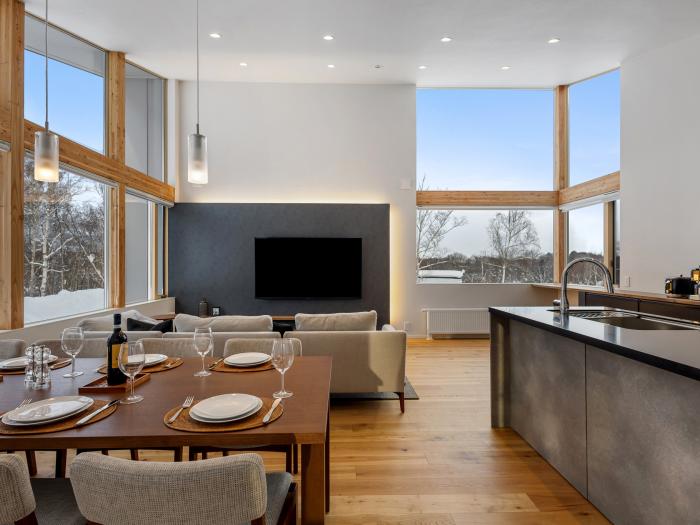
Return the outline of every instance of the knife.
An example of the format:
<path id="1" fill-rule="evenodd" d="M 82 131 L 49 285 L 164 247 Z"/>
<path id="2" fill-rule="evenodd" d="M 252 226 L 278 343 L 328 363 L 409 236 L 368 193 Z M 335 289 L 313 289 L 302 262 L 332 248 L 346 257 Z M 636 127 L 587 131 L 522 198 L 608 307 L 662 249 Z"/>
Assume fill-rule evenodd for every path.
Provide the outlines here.
<path id="1" fill-rule="evenodd" d="M 86 424 L 96 416 L 119 402 L 120 400 L 117 399 L 110 402 L 106 405 L 96 410 L 79 420 L 76 424 L 76 426 L 81 426 Z"/>
<path id="2" fill-rule="evenodd" d="M 282 399 L 281 398 L 277 398 L 273 403 L 270 409 L 263 418 L 262 422 L 265 424 L 269 423 L 270 420 L 275 410 L 280 403 Z"/>
<path id="3" fill-rule="evenodd" d="M 216 366 L 224 360 L 224 358 L 220 358 L 211 364 L 208 368 L 209 370 L 213 370 Z"/>

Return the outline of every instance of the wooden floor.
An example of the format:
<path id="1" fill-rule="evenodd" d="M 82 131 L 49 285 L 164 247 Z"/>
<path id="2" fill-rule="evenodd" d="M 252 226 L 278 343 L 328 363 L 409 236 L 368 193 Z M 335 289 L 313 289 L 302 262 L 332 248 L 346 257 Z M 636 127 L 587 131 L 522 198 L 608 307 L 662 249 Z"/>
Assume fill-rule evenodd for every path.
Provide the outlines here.
<path id="1" fill-rule="evenodd" d="M 414 341 L 410 343 L 407 374 L 421 399 L 407 402 L 406 413 L 401 415 L 397 401 L 368 401 L 334 402 L 331 415 L 331 455 L 332 509 L 326 523 L 338 525 L 363 524 L 439 525 L 546 524 L 596 524 L 609 522 L 517 435 L 509 430 L 490 429 L 488 343 L 483 340 Z M 52 472 L 52 455 L 40 453 L 40 475 L 50 476 Z M 283 469 L 282 455 L 266 455 L 267 469 Z M 168 453 L 141 453 L 148 460 L 167 460 Z"/>

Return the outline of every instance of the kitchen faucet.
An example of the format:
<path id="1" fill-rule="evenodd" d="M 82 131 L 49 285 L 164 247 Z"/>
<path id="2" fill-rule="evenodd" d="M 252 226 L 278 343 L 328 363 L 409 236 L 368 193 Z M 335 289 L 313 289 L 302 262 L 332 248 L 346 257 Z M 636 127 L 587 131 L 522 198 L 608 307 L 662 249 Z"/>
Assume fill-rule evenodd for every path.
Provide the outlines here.
<path id="1" fill-rule="evenodd" d="M 569 304 L 567 292 L 569 271 L 572 267 L 579 263 L 586 262 L 591 263 L 600 268 L 604 274 L 605 278 L 606 291 L 610 294 L 614 294 L 613 281 L 612 275 L 607 267 L 599 261 L 588 257 L 576 259 L 568 263 L 562 272 L 561 283 L 561 293 L 559 307 L 560 313 L 568 314 L 569 310 Z"/>

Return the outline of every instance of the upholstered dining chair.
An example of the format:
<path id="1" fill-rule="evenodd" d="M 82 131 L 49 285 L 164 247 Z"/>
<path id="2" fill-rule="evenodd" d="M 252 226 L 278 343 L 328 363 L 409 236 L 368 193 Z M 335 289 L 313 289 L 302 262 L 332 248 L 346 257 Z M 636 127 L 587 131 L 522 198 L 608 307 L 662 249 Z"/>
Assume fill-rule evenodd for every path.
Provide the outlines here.
<path id="1" fill-rule="evenodd" d="M 233 338 L 226 341 L 223 356 L 224 358 L 230 355 L 246 352 L 258 352 L 271 354 L 274 342 L 280 340 L 275 338 L 261 339 L 253 339 Z M 258 451 L 273 452 L 285 453 L 285 465 L 286 471 L 294 474 L 298 473 L 298 448 L 294 445 L 265 445 L 261 446 L 251 447 Z M 242 448 L 206 447 L 190 447 L 189 452 L 189 460 L 193 461 L 197 459 L 198 454 L 201 454 L 203 459 L 207 459 L 209 452 L 221 452 L 226 456 L 231 451 L 240 451 Z M 301 340 L 290 338 L 291 339 L 295 356 L 300 356 L 302 352 Z"/>
<path id="2" fill-rule="evenodd" d="M 13 454 L 0 456 L 0 524 L 31 525 L 42 524 L 81 525 L 86 522 L 79 511 L 73 495 L 70 481 L 66 479 L 30 479 L 22 461 L 19 457 Z"/>
<path id="3" fill-rule="evenodd" d="M 71 468 L 71 480 L 79 510 L 89 523 L 105 525 L 214 525 L 251 523 L 255 525 L 293 524 L 296 518 L 296 486 L 288 473 L 266 473 L 262 459 L 257 453 L 210 459 L 205 461 L 178 463 L 137 462 L 89 453 L 76 456 Z"/>
<path id="4" fill-rule="evenodd" d="M 107 349 L 106 338 L 104 339 L 84 339 L 82 348 L 80 352 L 77 356 L 78 359 L 83 358 L 102 358 L 106 359 Z M 34 344 L 47 346 L 51 351 L 52 354 L 60 357 L 69 357 L 62 349 L 60 339 L 43 339 L 35 342 Z"/>

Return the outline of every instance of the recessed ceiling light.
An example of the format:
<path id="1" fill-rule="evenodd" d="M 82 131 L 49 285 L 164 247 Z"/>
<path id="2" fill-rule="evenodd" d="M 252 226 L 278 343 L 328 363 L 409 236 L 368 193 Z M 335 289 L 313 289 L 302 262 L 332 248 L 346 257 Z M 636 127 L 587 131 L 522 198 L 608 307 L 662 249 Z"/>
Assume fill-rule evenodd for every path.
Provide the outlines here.
<path id="1" fill-rule="evenodd" d="M 426 65 L 419 65 L 418 68 L 420 70 L 424 70 L 428 68 L 428 66 Z"/>
<path id="2" fill-rule="evenodd" d="M 383 65 L 379 64 L 377 64 L 373 67 L 376 69 L 380 69 L 383 68 Z"/>
<path id="3" fill-rule="evenodd" d="M 551 38 L 547 41 L 549 45 L 550 44 L 556 44 L 560 42 L 560 39 L 555 37 L 554 37 L 552 38 Z"/>
<path id="4" fill-rule="evenodd" d="M 330 34 L 327 34 L 323 36 L 323 39 L 327 41 L 331 41 L 334 40 L 334 36 Z"/>
<path id="5" fill-rule="evenodd" d="M 335 65 L 333 64 L 328 64 L 327 67 L 331 69 L 334 69 L 335 67 Z"/>
<path id="6" fill-rule="evenodd" d="M 511 66 L 505 65 L 503 66 L 501 66 L 501 70 L 506 71 L 511 69 Z"/>
<path id="7" fill-rule="evenodd" d="M 248 63 L 246 62 L 240 62 L 239 65 L 241 67 L 248 67 Z"/>
<path id="8" fill-rule="evenodd" d="M 214 33 L 210 33 L 209 36 L 214 39 L 219 39 L 221 38 L 221 34 L 216 32 L 212 32 Z"/>
<path id="9" fill-rule="evenodd" d="M 444 43 L 447 43 L 452 41 L 452 38 L 448 36 L 445 36 L 441 38 L 440 41 Z"/>

